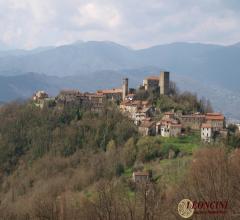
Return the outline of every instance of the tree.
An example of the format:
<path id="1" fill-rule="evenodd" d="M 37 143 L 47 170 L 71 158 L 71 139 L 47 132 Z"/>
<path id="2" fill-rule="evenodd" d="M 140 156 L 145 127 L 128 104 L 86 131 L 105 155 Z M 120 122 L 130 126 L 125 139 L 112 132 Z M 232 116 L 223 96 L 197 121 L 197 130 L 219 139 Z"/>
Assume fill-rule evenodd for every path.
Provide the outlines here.
<path id="1" fill-rule="evenodd" d="M 192 201 L 229 201 L 228 209 L 226 215 L 221 216 L 201 215 L 198 216 L 198 219 L 233 219 L 236 213 L 240 214 L 237 207 L 238 207 L 240 199 L 240 190 L 236 187 L 236 183 L 240 181 L 240 176 L 236 173 L 240 168 L 240 164 L 239 153 L 238 151 L 231 153 L 224 147 L 219 146 L 217 147 L 204 148 L 196 152 L 194 156 L 191 164 L 190 171 L 183 181 L 181 185 L 177 188 L 178 193 L 176 197 L 175 204 L 177 207 L 178 202 L 184 198 L 188 198 Z M 177 212 L 174 210 L 173 214 Z"/>
<path id="2" fill-rule="evenodd" d="M 123 150 L 122 157 L 122 161 L 124 161 L 125 166 L 129 167 L 133 165 L 136 159 L 137 153 L 137 148 L 135 144 L 135 141 L 133 137 L 131 137 L 125 144 Z"/>

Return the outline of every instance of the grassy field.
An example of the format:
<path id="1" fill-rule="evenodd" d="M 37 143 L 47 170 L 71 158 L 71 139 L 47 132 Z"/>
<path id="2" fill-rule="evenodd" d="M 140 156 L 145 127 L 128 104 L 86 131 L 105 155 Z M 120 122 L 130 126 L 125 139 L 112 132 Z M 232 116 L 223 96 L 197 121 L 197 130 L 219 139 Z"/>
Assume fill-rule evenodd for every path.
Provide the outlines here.
<path id="1" fill-rule="evenodd" d="M 160 179 L 164 182 L 168 184 L 174 184 L 180 181 L 181 179 L 184 175 L 187 169 L 187 168 L 191 161 L 193 152 L 198 149 L 201 145 L 201 140 L 199 132 L 193 132 L 190 134 L 185 136 L 179 137 L 169 137 L 171 138 L 158 137 L 162 143 L 162 147 L 167 149 L 166 150 L 170 148 L 177 149 L 181 152 L 187 156 L 179 157 L 178 157 L 174 159 L 165 159 L 161 160 L 156 164 L 148 164 L 147 166 L 152 168 L 155 174 L 155 177 Z"/>
<path id="2" fill-rule="evenodd" d="M 185 136 L 177 137 L 173 137 L 167 138 L 159 136 L 149 137 L 143 137 L 143 143 L 148 144 L 156 145 L 160 148 L 163 155 L 165 155 L 165 159 L 156 158 L 148 162 L 144 162 L 144 170 L 153 170 L 153 176 L 156 181 L 162 181 L 168 184 L 174 184 L 180 181 L 186 172 L 187 168 L 191 161 L 193 152 L 199 148 L 201 144 L 201 141 L 199 132 L 193 132 L 190 134 Z M 182 152 L 182 157 L 177 156 L 176 158 L 172 159 L 168 159 L 168 153 L 170 149 L 174 150 L 176 152 Z M 127 178 L 131 178 L 133 168 L 129 168 L 125 170 L 123 175 Z"/>
<path id="3" fill-rule="evenodd" d="M 165 147 L 167 148 L 171 146 L 172 147 L 176 149 L 178 149 L 183 153 L 192 154 L 199 146 L 200 148 L 201 142 L 200 133 L 198 132 L 193 132 L 190 134 L 185 136 L 177 137 L 169 137 L 169 138 L 158 136 L 160 137 L 155 137 L 157 138 L 161 141 L 163 148 Z"/>
<path id="4" fill-rule="evenodd" d="M 185 156 L 185 157 L 173 159 L 171 160 L 167 159 L 160 161 L 160 177 L 161 177 L 163 182 L 170 184 L 175 184 L 182 180 L 186 172 L 187 168 L 191 161 L 192 157 L 190 156 Z"/>

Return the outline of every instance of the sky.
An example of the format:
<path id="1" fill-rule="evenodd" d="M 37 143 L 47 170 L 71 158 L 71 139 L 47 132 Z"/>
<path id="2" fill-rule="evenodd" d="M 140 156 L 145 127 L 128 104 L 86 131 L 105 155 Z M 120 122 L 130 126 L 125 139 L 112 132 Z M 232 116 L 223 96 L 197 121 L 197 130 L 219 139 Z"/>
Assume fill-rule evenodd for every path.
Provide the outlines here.
<path id="1" fill-rule="evenodd" d="M 31 49 L 35 47 L 66 44 L 81 40 L 84 41 L 96 40 L 101 41 L 112 41 L 135 48 L 143 48 L 155 45 L 176 42 L 195 42 L 221 44 L 226 45 L 235 43 L 240 41 L 240 0 L 86 0 L 0 0 L 0 48 L 12 48 Z"/>

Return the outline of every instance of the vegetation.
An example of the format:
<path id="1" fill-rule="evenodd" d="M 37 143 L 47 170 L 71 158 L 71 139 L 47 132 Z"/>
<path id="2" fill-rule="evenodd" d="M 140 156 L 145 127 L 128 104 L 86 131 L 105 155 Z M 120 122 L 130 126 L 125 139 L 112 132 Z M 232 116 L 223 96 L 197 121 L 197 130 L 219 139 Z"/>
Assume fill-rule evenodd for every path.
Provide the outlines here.
<path id="1" fill-rule="evenodd" d="M 107 104 L 102 112 L 94 113 L 76 106 L 71 106 L 39 109 L 30 103 L 21 104 L 13 103 L 0 108 L 0 219 L 27 220 L 31 219 L 42 220 L 48 219 L 53 220 L 63 219 L 70 220 L 118 220 L 126 219 L 133 220 L 178 219 L 176 208 L 179 201 L 183 198 L 213 200 L 228 199 L 231 204 L 231 211 L 225 219 L 231 219 L 232 210 L 237 214 L 240 200 L 240 195 L 236 189 L 239 182 L 240 157 L 238 150 L 232 151 L 232 146 L 226 147 L 219 145 L 203 146 L 197 133 L 192 133 L 178 138 L 146 137 L 139 136 L 136 127 L 120 113 L 114 104 Z M 134 184 L 131 179 L 132 173 L 141 170 L 149 171 L 152 175 L 150 184 Z M 237 134 L 230 129 L 229 137 Z M 208 219 L 204 214 L 198 219 Z"/>
<path id="2" fill-rule="evenodd" d="M 158 95 L 160 94 L 159 89 L 146 91 L 145 90 L 141 88 L 138 90 L 136 95 L 137 99 L 144 100 L 148 99 L 150 101 L 156 106 L 157 110 L 161 110 L 159 111 L 164 112 L 174 109 L 176 111 L 181 111 L 185 114 L 187 114 L 197 112 L 204 113 L 213 111 L 213 109 L 209 100 L 207 100 L 203 97 L 204 98 L 199 99 L 196 94 L 192 94 L 191 92 L 180 92 L 175 83 L 174 82 L 170 82 L 170 92 L 169 96 L 162 95 Z"/>
<path id="3" fill-rule="evenodd" d="M 83 110 L 76 107 L 67 107 L 61 110 L 54 108 L 46 108 L 42 110 L 30 104 L 20 104 L 14 103 L 1 108 L 0 117 L 1 122 L 0 127 L 0 165 L 4 171 L 9 173 L 12 168 L 17 164 L 19 158 L 27 153 L 28 160 L 30 161 L 41 157 L 47 154 L 63 156 L 69 156 L 73 154 L 78 150 L 83 149 L 89 149 L 97 151 L 101 149 L 105 151 L 108 143 L 112 140 L 119 146 L 123 145 L 130 137 L 137 137 L 137 131 L 135 127 L 128 119 L 123 117 L 121 113 L 113 106 L 109 106 L 102 112 L 98 114 Z"/>
<path id="4" fill-rule="evenodd" d="M 232 147 L 233 148 L 240 148 L 240 134 L 237 126 L 235 125 L 230 124 L 228 127 L 228 131 L 226 144 Z"/>

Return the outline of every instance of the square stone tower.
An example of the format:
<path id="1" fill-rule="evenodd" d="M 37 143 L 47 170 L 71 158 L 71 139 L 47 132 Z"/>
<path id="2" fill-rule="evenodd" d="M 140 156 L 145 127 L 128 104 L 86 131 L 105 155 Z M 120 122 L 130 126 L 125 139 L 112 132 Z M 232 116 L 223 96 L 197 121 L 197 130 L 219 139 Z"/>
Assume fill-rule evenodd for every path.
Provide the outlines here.
<path id="1" fill-rule="evenodd" d="M 125 98 L 128 94 L 128 89 L 129 91 L 128 86 L 128 78 L 124 78 L 123 80 L 122 89 L 122 98 L 124 102 Z"/>
<path id="2" fill-rule="evenodd" d="M 159 87 L 160 85 L 160 95 L 168 95 L 169 93 L 170 76 L 170 73 L 165 71 L 161 71 L 160 74 Z"/>

